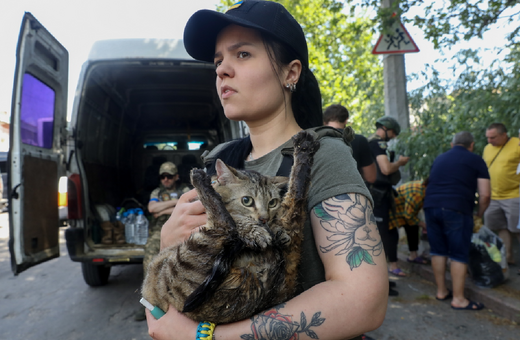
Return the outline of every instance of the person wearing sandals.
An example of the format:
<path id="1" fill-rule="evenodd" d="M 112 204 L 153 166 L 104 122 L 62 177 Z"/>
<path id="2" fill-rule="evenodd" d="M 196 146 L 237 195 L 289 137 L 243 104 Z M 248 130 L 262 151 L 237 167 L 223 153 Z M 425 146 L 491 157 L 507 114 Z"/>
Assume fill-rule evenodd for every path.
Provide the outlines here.
<path id="1" fill-rule="evenodd" d="M 431 168 L 424 204 L 428 237 L 430 244 L 431 261 L 437 287 L 436 299 L 442 301 L 451 300 L 451 307 L 456 310 L 479 310 L 484 307 L 482 303 L 474 302 L 465 298 L 464 291 L 471 240 L 474 225 L 473 214 L 475 203 L 475 194 L 478 190 L 478 216 L 482 217 L 490 202 L 491 193 L 490 178 L 486 164 L 481 157 L 473 153 L 474 145 L 474 139 L 471 133 L 465 131 L 455 134 L 451 144 L 452 148 L 436 158 Z M 451 261 L 450 270 L 452 281 L 452 291 L 446 287 L 445 273 L 448 257 Z"/>
<path id="2" fill-rule="evenodd" d="M 418 256 L 417 252 L 419 248 L 419 229 L 426 229 L 426 224 L 419 219 L 418 215 L 423 206 L 426 189 L 428 182 L 428 177 L 424 180 L 414 181 L 407 182 L 396 188 L 398 194 L 395 198 L 395 212 L 390 211 L 390 220 L 389 229 L 396 229 L 400 227 L 405 228 L 409 250 L 408 262 L 422 264 L 428 264 L 429 262 L 425 257 Z M 394 274 L 398 276 L 401 269 L 397 268 Z"/>

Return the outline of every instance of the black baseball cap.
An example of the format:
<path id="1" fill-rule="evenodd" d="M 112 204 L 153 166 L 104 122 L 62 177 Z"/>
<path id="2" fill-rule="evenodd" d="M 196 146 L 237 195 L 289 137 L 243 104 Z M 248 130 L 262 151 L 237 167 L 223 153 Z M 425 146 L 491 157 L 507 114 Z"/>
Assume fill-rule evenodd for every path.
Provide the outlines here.
<path id="1" fill-rule="evenodd" d="M 230 24 L 234 24 L 259 30 L 268 34 L 277 40 L 290 47 L 304 66 L 308 67 L 308 51 L 305 36 L 301 27 L 291 14 L 280 4 L 272 1 L 242 0 L 231 6 L 225 13 L 209 10 L 199 10 L 191 16 L 186 25 L 184 32 L 184 44 L 187 51 L 194 59 L 210 62 L 214 62 L 216 39 L 222 29 Z"/>

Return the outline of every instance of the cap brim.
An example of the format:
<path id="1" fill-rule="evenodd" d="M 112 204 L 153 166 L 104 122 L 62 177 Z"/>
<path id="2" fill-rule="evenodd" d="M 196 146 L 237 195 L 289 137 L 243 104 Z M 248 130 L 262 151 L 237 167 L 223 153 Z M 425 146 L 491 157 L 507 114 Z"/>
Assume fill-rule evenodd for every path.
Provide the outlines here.
<path id="1" fill-rule="evenodd" d="M 223 28 L 230 24 L 235 24 L 264 31 L 265 29 L 247 20 L 230 15 L 210 10 L 199 10 L 191 16 L 187 23 L 185 28 L 183 41 L 187 52 L 195 59 L 204 61 L 213 62 L 214 60 L 216 40 L 218 35 Z"/>

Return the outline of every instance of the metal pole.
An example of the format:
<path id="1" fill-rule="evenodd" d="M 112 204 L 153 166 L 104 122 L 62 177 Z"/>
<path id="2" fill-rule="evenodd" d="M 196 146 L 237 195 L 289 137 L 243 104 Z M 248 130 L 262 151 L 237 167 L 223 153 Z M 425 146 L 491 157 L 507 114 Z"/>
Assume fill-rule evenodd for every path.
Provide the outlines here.
<path id="1" fill-rule="evenodd" d="M 409 112 L 406 85 L 405 59 L 404 54 L 388 54 L 383 57 L 384 73 L 384 84 L 385 106 L 385 114 L 394 117 L 399 123 L 402 129 L 409 128 Z M 387 9 L 395 0 L 382 0 L 382 7 Z"/>

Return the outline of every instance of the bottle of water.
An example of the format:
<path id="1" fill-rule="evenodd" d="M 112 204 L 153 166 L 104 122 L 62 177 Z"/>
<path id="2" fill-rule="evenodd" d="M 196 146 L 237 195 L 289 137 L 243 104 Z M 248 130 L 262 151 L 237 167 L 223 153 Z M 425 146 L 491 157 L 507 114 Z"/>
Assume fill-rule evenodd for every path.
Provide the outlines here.
<path id="1" fill-rule="evenodd" d="M 117 210 L 116 216 L 116 220 L 121 221 L 122 221 L 123 213 L 125 212 L 125 208 L 123 207 L 117 207 L 116 212 Z"/>
<path id="2" fill-rule="evenodd" d="M 131 244 L 135 243 L 135 214 L 132 209 L 131 209 L 126 212 L 123 213 L 123 222 L 125 226 L 125 239 L 126 243 Z"/>
<path id="3" fill-rule="evenodd" d="M 144 215 L 143 211 L 139 209 L 137 213 L 137 215 L 135 225 L 135 244 L 141 245 L 145 245 L 147 241 L 148 237 L 148 228 L 149 224 L 147 219 Z"/>

